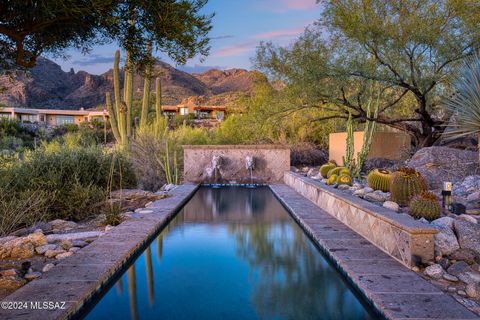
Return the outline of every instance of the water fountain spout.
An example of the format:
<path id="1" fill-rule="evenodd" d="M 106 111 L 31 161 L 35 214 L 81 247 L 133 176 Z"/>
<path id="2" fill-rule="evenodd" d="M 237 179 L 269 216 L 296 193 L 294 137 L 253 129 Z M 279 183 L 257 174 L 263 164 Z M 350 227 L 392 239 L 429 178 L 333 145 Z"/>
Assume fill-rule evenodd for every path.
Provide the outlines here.
<path id="1" fill-rule="evenodd" d="M 211 163 L 211 169 L 213 170 L 214 178 L 214 183 L 217 183 L 217 173 L 220 171 L 222 163 L 222 157 L 219 155 L 213 155 Z"/>
<path id="2" fill-rule="evenodd" d="M 255 167 L 255 159 L 253 156 L 249 155 L 250 156 L 246 156 L 245 160 L 246 164 L 246 169 L 249 171 L 250 175 L 250 185 L 253 186 L 253 171 Z"/>

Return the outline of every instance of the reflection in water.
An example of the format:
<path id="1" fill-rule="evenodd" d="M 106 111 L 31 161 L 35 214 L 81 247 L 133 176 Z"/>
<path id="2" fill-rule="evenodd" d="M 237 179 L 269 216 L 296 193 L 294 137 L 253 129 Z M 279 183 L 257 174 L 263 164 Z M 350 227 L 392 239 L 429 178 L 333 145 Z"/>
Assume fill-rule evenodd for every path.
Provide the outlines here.
<path id="1" fill-rule="evenodd" d="M 145 251 L 146 267 L 147 279 L 148 291 L 149 301 L 152 306 L 154 303 L 154 288 L 153 283 L 154 281 L 152 264 L 151 249 L 150 247 L 147 247 Z"/>
<path id="2" fill-rule="evenodd" d="M 117 283 L 117 289 L 121 280 L 128 282 L 128 294 L 121 290 L 109 290 L 87 316 L 88 319 L 102 319 L 108 316 L 117 319 L 369 319 L 371 318 L 353 294 L 268 189 L 225 188 L 217 189 L 201 188 L 194 197 L 143 254 Z M 146 276 L 135 278 L 135 266 L 140 270 L 146 270 Z"/>

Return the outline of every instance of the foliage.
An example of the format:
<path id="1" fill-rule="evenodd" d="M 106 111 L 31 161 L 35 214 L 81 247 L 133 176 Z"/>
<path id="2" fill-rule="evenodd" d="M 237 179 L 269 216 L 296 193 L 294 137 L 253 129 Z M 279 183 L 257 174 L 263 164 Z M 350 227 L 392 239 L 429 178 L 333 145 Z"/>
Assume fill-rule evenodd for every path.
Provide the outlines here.
<path id="1" fill-rule="evenodd" d="M 420 173 L 413 169 L 404 167 L 405 168 L 401 168 L 393 174 L 392 182 L 390 187 L 391 195 L 392 200 L 403 206 L 407 205 L 412 197 L 419 194 L 423 191 L 427 191 L 427 184 L 425 179 Z"/>
<path id="2" fill-rule="evenodd" d="M 409 211 L 410 215 L 417 219 L 424 218 L 430 221 L 434 220 L 439 218 L 441 214 L 441 207 L 438 199 L 436 195 L 430 192 L 424 191 L 419 194 L 413 197 L 410 202 L 409 207 Z"/>
<path id="3" fill-rule="evenodd" d="M 101 1 L 89 1 L 71 0 L 61 1 L 44 0 L 40 1 L 0 1 L 0 20 L 2 24 L 0 31 L 0 68 L 33 67 L 41 54 L 46 53 L 56 56 L 63 55 L 65 49 L 71 47 L 78 48 L 87 53 L 94 45 L 111 41 L 119 43 L 121 47 L 132 53 L 132 61 L 137 62 L 150 60 L 148 45 L 152 45 L 154 50 L 164 52 L 176 62 L 182 63 L 198 54 L 205 56 L 209 53 L 209 39 L 207 35 L 211 28 L 212 15 L 207 15 L 200 13 L 207 0 L 153 1 L 134 0 L 120 1 L 111 0 Z"/>
<path id="4" fill-rule="evenodd" d="M 328 172 L 336 167 L 336 165 L 331 163 L 327 163 L 323 165 L 322 165 L 319 170 L 320 173 L 323 178 L 327 178 L 327 176 Z"/>
<path id="5" fill-rule="evenodd" d="M 23 151 L 24 148 L 33 148 L 35 143 L 35 138 L 37 138 L 37 133 L 30 130 L 18 120 L 14 120 L 6 118 L 0 117 L 0 150 L 4 150 Z"/>
<path id="6" fill-rule="evenodd" d="M 147 190 L 156 191 L 168 181 L 175 180 L 175 172 L 181 172 L 183 168 L 182 166 L 183 160 L 183 151 L 180 143 L 170 131 L 166 129 L 161 134 L 155 133 L 154 124 L 152 124 L 145 129 L 138 132 L 136 137 L 132 142 L 129 149 L 129 156 L 138 179 L 138 183 L 141 188 Z"/>
<path id="7" fill-rule="evenodd" d="M 328 159 L 327 153 L 318 146 L 312 143 L 308 142 L 301 142 L 297 143 L 290 144 L 290 162 L 292 166 L 306 165 L 311 166 L 316 166 L 325 163 Z"/>
<path id="8" fill-rule="evenodd" d="M 41 190 L 32 191 L 28 190 L 16 193 L 12 193 L 11 188 L 15 184 L 11 180 L 8 184 L 0 185 L 0 237 L 5 236 L 20 227 L 27 226 L 32 224 L 44 218 L 48 207 L 48 193 Z"/>
<path id="9" fill-rule="evenodd" d="M 86 148 L 75 146 L 60 145 L 58 141 L 50 145 L 46 144 L 37 150 L 27 154 L 25 160 L 17 162 L 14 166 L 0 168 L 0 187 L 5 187 L 11 184 L 10 181 L 15 181 L 14 185 L 9 187 L 13 198 L 27 191 L 47 192 L 48 198 L 47 213 L 48 217 L 78 220 L 83 219 L 100 210 L 100 205 L 104 200 L 109 177 L 109 171 L 113 161 L 115 166 L 114 179 L 115 183 L 111 188 L 116 189 L 122 186 L 135 186 L 135 178 L 131 166 L 123 155 L 107 151 L 99 147 L 90 147 Z"/>
<path id="10" fill-rule="evenodd" d="M 351 175 L 344 173 L 339 175 L 336 181 L 337 184 L 342 185 L 352 185 L 353 181 Z"/>
<path id="11" fill-rule="evenodd" d="M 447 129 L 446 134 L 448 138 L 456 138 L 476 134 L 480 134 L 480 62 L 479 57 L 476 53 L 473 57 L 465 60 L 457 72 L 451 79 L 453 94 L 445 98 L 444 106 L 453 114 L 455 122 L 451 124 L 452 130 Z"/>
<path id="12" fill-rule="evenodd" d="M 269 43 L 263 43 L 259 46 L 255 60 L 257 67 L 266 72 L 273 78 L 282 80 L 292 90 L 297 92 L 298 101 L 286 106 L 284 112 L 304 112 L 310 109 L 322 110 L 323 115 L 315 121 L 348 118 L 348 112 L 352 112 L 352 117 L 361 122 L 368 120 L 366 108 L 368 102 L 367 91 L 372 80 L 381 95 L 378 118 L 374 121 L 411 133 L 418 147 L 432 145 L 443 131 L 443 119 L 433 115 L 438 108 L 438 96 L 445 88 L 445 76 L 450 74 L 460 60 L 469 55 L 480 45 L 480 5 L 478 1 L 430 0 L 322 0 L 322 16 L 317 23 L 309 27 L 299 39 L 289 47 L 279 47 Z"/>
<path id="13" fill-rule="evenodd" d="M 218 144 L 244 144 L 273 143 L 284 144 L 311 143 L 323 147 L 328 146 L 328 134 L 337 130 L 335 122 L 319 123 L 311 122 L 320 115 L 318 110 L 306 110 L 303 114 L 282 112 L 286 105 L 290 105 L 291 101 L 297 99 L 295 93 L 288 90 L 277 91 L 267 82 L 261 79 L 254 83 L 253 95 L 245 95 L 237 100 L 233 105 L 229 106 L 229 110 L 233 110 L 226 119 L 214 133 L 214 141 Z"/>
<path id="14" fill-rule="evenodd" d="M 376 128 L 376 124 L 375 120 L 378 116 L 378 106 L 379 94 L 377 100 L 374 107 L 373 114 L 371 108 L 373 97 L 373 95 L 367 104 L 367 118 L 363 132 L 363 141 L 361 150 L 357 154 L 356 158 L 353 157 L 354 151 L 354 141 L 353 124 L 352 115 L 349 111 L 349 116 L 347 122 L 347 139 L 346 143 L 347 147 L 346 154 L 346 158 L 343 159 L 344 165 L 350 169 L 355 177 L 360 177 L 360 174 L 363 169 L 366 159 L 371 147 L 373 136 L 375 132 Z"/>
<path id="15" fill-rule="evenodd" d="M 380 190 L 384 192 L 390 192 L 390 188 L 392 180 L 392 174 L 389 170 L 383 169 L 375 169 L 371 171 L 370 171 L 367 177 L 368 186 L 373 189 L 376 190 Z"/>

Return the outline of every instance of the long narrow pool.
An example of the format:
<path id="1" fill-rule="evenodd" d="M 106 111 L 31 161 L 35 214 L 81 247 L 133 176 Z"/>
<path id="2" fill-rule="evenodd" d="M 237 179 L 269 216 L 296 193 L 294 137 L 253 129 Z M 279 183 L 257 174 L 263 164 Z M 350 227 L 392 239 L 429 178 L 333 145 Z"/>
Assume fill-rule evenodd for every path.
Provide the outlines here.
<path id="1" fill-rule="evenodd" d="M 252 189 L 237 187 L 228 187 L 217 189 L 202 187 L 170 223 L 134 262 L 88 313 L 85 319 L 313 319 L 373 319 L 366 309 L 295 221 L 267 187 Z"/>

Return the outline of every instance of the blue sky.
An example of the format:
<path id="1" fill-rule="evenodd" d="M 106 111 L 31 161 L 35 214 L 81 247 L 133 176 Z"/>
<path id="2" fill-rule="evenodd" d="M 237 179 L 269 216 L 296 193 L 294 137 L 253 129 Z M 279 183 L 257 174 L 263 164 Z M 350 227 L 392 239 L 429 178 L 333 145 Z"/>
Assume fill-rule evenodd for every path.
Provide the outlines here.
<path id="1" fill-rule="evenodd" d="M 213 67 L 218 68 L 240 68 L 251 69 L 251 63 L 250 58 L 254 56 L 255 48 L 260 41 L 272 41 L 279 44 L 286 45 L 303 32 L 304 28 L 320 17 L 320 9 L 315 0 L 210 0 L 204 8 L 205 12 L 215 12 L 213 23 L 213 29 L 210 34 L 212 48 L 210 54 L 204 62 L 200 63 L 199 58 L 195 58 L 189 61 L 181 69 L 190 72 L 200 72 Z M 95 47 L 89 55 L 83 55 L 79 52 L 74 50 L 67 50 L 68 60 L 55 59 L 66 72 L 72 68 L 76 71 L 82 70 L 95 74 L 100 74 L 111 68 L 113 61 L 113 54 L 116 48 L 115 44 Z M 169 63 L 172 63 L 164 54 L 156 53 L 159 58 Z"/>

